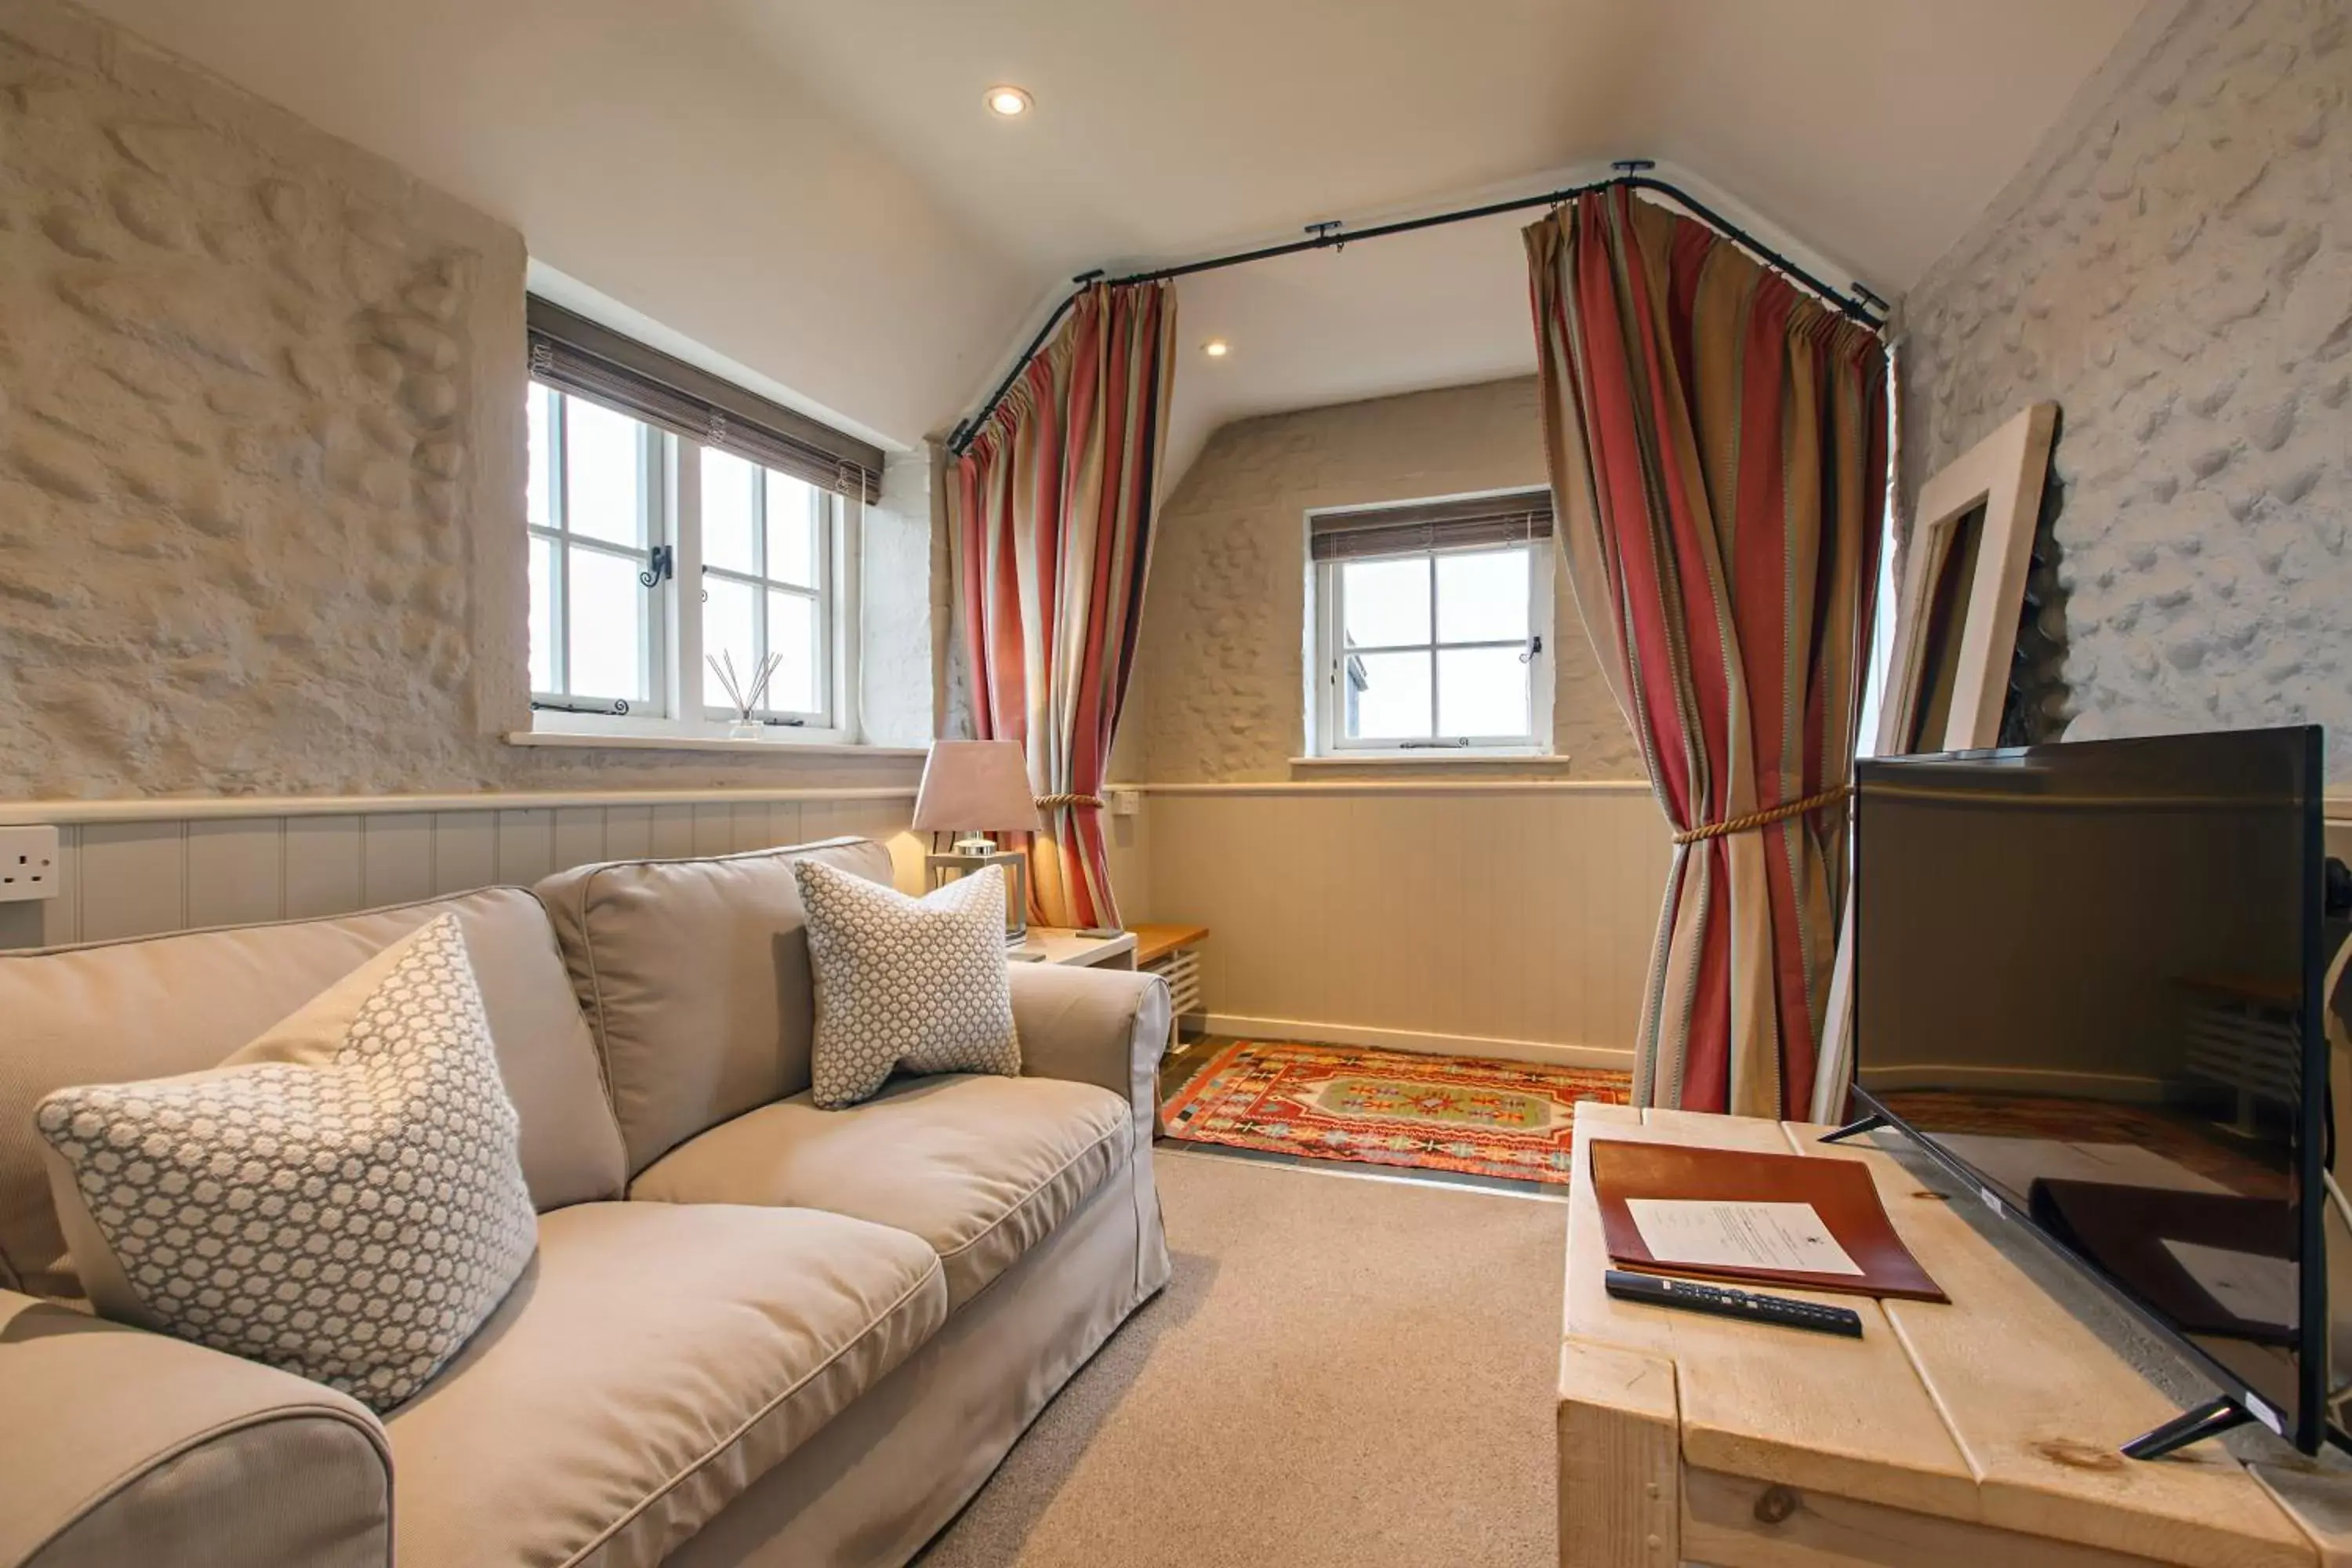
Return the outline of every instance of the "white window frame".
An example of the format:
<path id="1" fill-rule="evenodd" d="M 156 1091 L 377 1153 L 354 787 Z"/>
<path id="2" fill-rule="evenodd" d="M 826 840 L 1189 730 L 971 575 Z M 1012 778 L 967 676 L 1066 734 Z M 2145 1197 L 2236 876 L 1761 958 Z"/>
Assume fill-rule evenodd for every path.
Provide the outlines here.
<path id="1" fill-rule="evenodd" d="M 670 508 L 666 505 L 665 446 L 660 432 L 638 421 L 638 507 L 646 543 L 635 548 L 573 531 L 570 525 L 566 454 L 568 422 L 566 397 L 559 394 L 551 405 L 549 420 L 548 525 L 526 521 L 527 537 L 551 543 L 554 574 L 550 593 L 556 623 L 551 633 L 551 659 L 559 682 L 555 690 L 532 692 L 532 701 L 596 706 L 625 704 L 628 711 L 643 719 L 659 718 L 664 694 L 658 674 L 667 605 L 657 594 L 641 627 L 636 658 L 640 695 L 572 691 L 566 679 L 571 654 L 569 605 L 572 547 L 626 562 L 636 574 L 646 571 L 656 552 L 670 542 Z"/>
<path id="2" fill-rule="evenodd" d="M 769 575 L 767 521 L 768 490 L 762 466 L 753 462 L 751 467 L 764 477 L 754 489 L 753 545 L 760 563 L 757 572 L 703 563 L 700 574 L 705 585 L 714 577 L 749 586 L 753 592 L 755 619 L 762 643 L 769 634 L 767 593 L 772 590 L 814 601 L 823 665 L 819 671 L 818 709 L 805 711 L 764 706 L 754 710 L 754 719 L 774 724 L 830 729 L 838 699 L 828 678 L 840 654 L 833 640 L 835 563 L 836 549 L 835 521 L 842 510 L 843 497 L 810 486 L 824 505 L 824 515 L 816 522 L 815 588 Z M 735 713 L 724 704 L 709 704 L 705 691 L 704 716 L 731 722 Z M 694 443 L 681 442 L 693 454 L 699 476 L 699 449 Z M 738 671 L 744 679 L 751 679 L 751 670 Z"/>
<path id="3" fill-rule="evenodd" d="M 1553 553 L 1549 538 L 1538 537 L 1522 542 L 1413 550 L 1312 563 L 1310 621 L 1314 627 L 1313 756 L 1419 758 L 1437 762 L 1470 756 L 1548 756 L 1553 754 Z M 1529 729 L 1525 734 L 1412 738 L 1354 738 L 1345 734 L 1344 662 L 1350 654 L 1428 650 L 1432 657 L 1432 724 L 1434 731 L 1437 693 L 1435 657 L 1439 650 L 1496 647 L 1523 648 L 1529 667 Z M 1438 640 L 1435 562 L 1440 557 L 1498 552 L 1507 549 L 1528 552 L 1528 639 Z M 1367 648 L 1347 647 L 1342 568 L 1350 564 L 1415 559 L 1431 561 L 1430 642 Z"/>
<path id="4" fill-rule="evenodd" d="M 526 521 L 526 536 L 555 540 L 558 563 L 555 668 L 561 673 L 568 653 L 564 612 L 565 543 L 576 542 L 635 559 L 641 569 L 650 569 L 653 546 L 669 546 L 671 571 L 646 592 L 651 599 L 641 650 L 647 700 L 629 700 L 627 712 L 582 711 L 573 706 L 603 708 L 614 698 L 533 689 L 530 729 L 533 733 L 690 740 L 701 742 L 730 739 L 731 712 L 705 703 L 699 443 L 638 421 L 648 454 L 640 465 L 649 546 L 642 551 L 605 543 Z M 827 503 L 819 529 L 820 584 L 815 591 L 820 622 L 822 711 L 806 714 L 761 710 L 761 735 L 740 745 L 853 744 L 862 742 L 856 706 L 859 585 L 858 572 L 862 498 L 821 490 Z M 551 516 L 562 521 L 562 400 L 583 395 L 532 379 L 532 391 L 555 394 L 558 413 L 551 422 Z M 718 574 L 742 581 L 756 581 L 740 571 L 713 568 Z M 781 581 L 774 585 L 798 594 L 810 591 Z"/>

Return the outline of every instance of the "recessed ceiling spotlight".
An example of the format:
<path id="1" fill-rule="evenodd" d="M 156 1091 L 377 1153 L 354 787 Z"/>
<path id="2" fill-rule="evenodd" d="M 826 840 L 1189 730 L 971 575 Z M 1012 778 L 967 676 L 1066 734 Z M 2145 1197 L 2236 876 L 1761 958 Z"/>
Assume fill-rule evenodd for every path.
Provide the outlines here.
<path id="1" fill-rule="evenodd" d="M 1212 358 L 1225 358 L 1230 353 L 1230 345 L 1226 340 L 1220 338 L 1213 338 L 1202 343 L 1202 348 L 1204 354 Z"/>
<path id="2" fill-rule="evenodd" d="M 1024 114 L 1032 109 L 1034 101 L 1029 91 L 1016 86 L 1000 85 L 990 89 L 985 96 L 986 106 L 994 113 L 1003 118 L 1014 118 Z"/>

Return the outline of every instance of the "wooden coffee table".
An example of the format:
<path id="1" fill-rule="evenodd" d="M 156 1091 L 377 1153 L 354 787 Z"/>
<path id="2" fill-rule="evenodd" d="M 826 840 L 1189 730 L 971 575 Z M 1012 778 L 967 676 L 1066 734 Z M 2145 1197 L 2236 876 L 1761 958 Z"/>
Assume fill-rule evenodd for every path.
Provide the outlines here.
<path id="1" fill-rule="evenodd" d="M 1589 1104 L 1578 1108 L 1558 1419 L 1560 1562 L 1569 1568 L 1667 1568 L 1683 1562 L 1759 1568 L 1874 1564 L 1889 1568 L 2099 1568 L 2150 1561 L 2210 1568 L 2293 1568 L 2352 1561 L 2352 1478 L 2273 1445 L 2280 1462 L 2246 1465 L 2212 1441 L 2154 1463 L 2123 1459 L 2116 1447 L 2179 1409 L 1965 1217 L 1954 1201 L 1887 1153 L 1866 1147 L 1823 1147 L 1806 1125 Z M 1605 1254 L 1586 1152 L 1601 1137 L 1681 1142 L 1865 1162 L 1900 1234 L 1952 1299 L 1950 1305 L 1774 1291 L 1853 1307 L 1864 1316 L 1864 1337 L 1851 1340 L 1617 1301 L 1604 1294 Z"/>

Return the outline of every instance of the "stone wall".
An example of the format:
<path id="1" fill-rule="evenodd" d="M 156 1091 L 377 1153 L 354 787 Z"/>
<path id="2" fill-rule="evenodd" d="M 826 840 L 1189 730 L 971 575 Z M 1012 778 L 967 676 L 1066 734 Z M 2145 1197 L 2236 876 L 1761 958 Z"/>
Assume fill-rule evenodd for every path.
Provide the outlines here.
<path id="1" fill-rule="evenodd" d="M 2031 400 L 2054 399 L 2063 412 L 2053 471 L 2063 499 L 2054 524 L 2056 587 L 2042 619 L 2064 641 L 2059 714 L 2069 739 L 2310 721 L 2331 726 L 2333 778 L 2352 781 L 2352 17 L 2334 0 L 2156 0 L 2015 179 L 1969 232 L 1902 301 L 1904 496 Z"/>
<path id="2" fill-rule="evenodd" d="M 1218 429 L 1161 510 L 1135 670 L 1112 772 L 1117 779 L 1160 782 L 1280 780 L 1304 747 L 1306 609 L 1305 513 L 1311 508 L 1361 505 L 1547 483 L 1536 380 L 1528 377 L 1241 420 Z M 1554 739 L 1576 777 L 1641 778 L 1639 753 L 1594 660 L 1563 573 L 1556 576 Z"/>
<path id="3" fill-rule="evenodd" d="M 852 782 L 862 763 L 677 753 L 522 751 L 497 738 L 528 724 L 522 434 L 524 247 L 520 237 L 373 157 L 56 0 L 0 0 L 0 799 L 182 794 L 331 794 L 661 784 Z"/>

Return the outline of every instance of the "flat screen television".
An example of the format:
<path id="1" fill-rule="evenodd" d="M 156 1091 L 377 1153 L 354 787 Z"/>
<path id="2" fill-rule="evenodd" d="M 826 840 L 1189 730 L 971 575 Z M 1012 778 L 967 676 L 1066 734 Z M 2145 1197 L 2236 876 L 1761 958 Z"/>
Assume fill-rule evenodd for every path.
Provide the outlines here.
<path id="1" fill-rule="evenodd" d="M 2225 1395 L 2124 1447 L 2144 1458 L 2253 1418 L 2311 1453 L 2329 1440 L 2352 1447 L 2328 1412 L 2328 1297 L 2325 1244 L 2328 1055 L 2322 1008 L 2322 731 L 2302 727 L 1864 760 L 1857 767 L 1854 984 L 1856 1095 L 1861 1113 L 1900 1128 L 1998 1209 L 2032 1227 L 2210 1373 Z"/>

